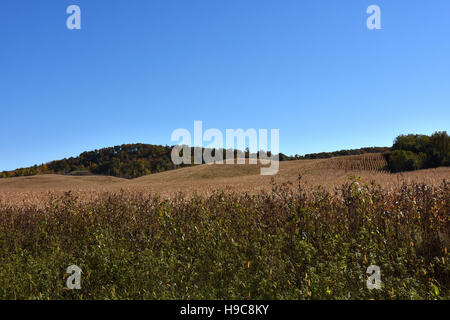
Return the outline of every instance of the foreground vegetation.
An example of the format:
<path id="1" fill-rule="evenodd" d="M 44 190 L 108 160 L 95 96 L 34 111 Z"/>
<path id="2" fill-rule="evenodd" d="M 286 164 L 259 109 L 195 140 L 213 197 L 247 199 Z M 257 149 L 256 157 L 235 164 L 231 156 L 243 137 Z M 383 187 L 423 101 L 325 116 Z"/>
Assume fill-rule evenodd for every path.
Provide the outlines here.
<path id="1" fill-rule="evenodd" d="M 209 197 L 179 197 L 169 200 L 133 193 L 104 193 L 90 203 L 71 194 L 52 198 L 43 206 L 28 205 L 14 206 L 0 203 L 0 299 L 294 299 L 450 299 L 449 233 L 450 189 L 445 181 L 438 188 L 420 184 L 404 185 L 395 190 L 387 191 L 376 185 L 361 185 L 355 180 L 332 194 L 320 189 L 311 190 L 304 186 L 274 186 L 272 192 L 250 196 L 219 192 Z M 81 290 L 67 290 L 65 268 L 74 264 L 82 268 Z M 381 268 L 382 290 L 369 290 L 366 286 L 366 268 L 373 263 Z"/>

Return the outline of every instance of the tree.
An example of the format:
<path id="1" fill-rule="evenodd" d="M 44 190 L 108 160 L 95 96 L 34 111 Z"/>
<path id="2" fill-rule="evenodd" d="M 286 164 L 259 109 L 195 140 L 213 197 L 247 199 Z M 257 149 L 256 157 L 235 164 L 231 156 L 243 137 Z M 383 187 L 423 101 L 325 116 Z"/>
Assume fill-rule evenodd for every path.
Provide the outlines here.
<path id="1" fill-rule="evenodd" d="M 421 153 L 422 157 L 410 151 L 402 150 L 394 150 L 391 154 L 389 158 L 389 166 L 392 172 L 409 171 L 420 169 L 422 166 L 423 159 L 422 159 L 425 154 Z"/>

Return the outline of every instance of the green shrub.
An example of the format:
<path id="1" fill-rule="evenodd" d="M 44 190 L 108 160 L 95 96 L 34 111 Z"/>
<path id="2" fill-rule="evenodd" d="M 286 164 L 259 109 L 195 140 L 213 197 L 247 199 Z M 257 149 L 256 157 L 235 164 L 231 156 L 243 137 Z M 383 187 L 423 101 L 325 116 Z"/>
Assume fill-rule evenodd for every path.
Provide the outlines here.
<path id="1" fill-rule="evenodd" d="M 389 166 L 392 172 L 408 171 L 417 170 L 422 167 L 423 159 L 423 155 L 418 155 L 410 151 L 400 150 L 395 150 L 390 154 L 389 159 Z"/>
<path id="2" fill-rule="evenodd" d="M 400 135 L 395 140 L 392 148 L 393 152 L 388 158 L 389 168 L 394 172 L 430 168 L 435 168 L 441 166 L 450 166 L 450 138 L 446 131 L 442 132 L 436 132 L 430 136 L 409 134 L 410 135 Z M 389 158 L 393 155 L 392 162 Z"/>

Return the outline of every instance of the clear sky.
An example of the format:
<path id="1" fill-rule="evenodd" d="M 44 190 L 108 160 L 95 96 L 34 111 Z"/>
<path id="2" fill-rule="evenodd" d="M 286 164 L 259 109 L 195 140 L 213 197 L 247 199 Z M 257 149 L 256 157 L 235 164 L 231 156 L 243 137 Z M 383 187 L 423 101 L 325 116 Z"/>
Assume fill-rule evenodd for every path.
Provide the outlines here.
<path id="1" fill-rule="evenodd" d="M 202 120 L 204 128 L 280 129 L 280 151 L 287 154 L 300 154 L 372 146 L 390 146 L 396 135 L 403 133 L 431 133 L 438 130 L 450 130 L 450 0 L 398 0 L 344 0 L 105 0 L 1 0 L 0 5 L 0 170 L 8 170 L 77 155 L 84 151 L 127 143 L 175 144 L 170 141 L 171 132 L 179 127 L 193 130 L 193 120 Z M 367 30 L 367 7 L 373 3 L 381 7 L 381 30 Z M 81 7 L 81 30 L 68 30 L 66 9 L 71 3 Z"/>

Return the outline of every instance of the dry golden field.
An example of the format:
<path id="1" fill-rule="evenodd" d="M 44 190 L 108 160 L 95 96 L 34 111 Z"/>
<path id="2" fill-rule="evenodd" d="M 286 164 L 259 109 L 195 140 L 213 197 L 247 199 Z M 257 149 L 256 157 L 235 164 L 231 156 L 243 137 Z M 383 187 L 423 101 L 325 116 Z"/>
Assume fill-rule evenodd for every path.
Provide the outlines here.
<path id="1" fill-rule="evenodd" d="M 302 160 L 280 162 L 279 172 L 273 176 L 260 176 L 260 166 L 247 164 L 221 165 L 202 165 L 163 172 L 130 180 L 113 177 L 101 176 L 79 176 L 45 175 L 4 179 L 0 179 L 0 201 L 4 203 L 38 203 L 51 193 L 59 194 L 69 191 L 80 194 L 80 198 L 89 199 L 104 191 L 117 192 L 122 190 L 155 194 L 170 198 L 180 192 L 189 195 L 195 193 L 206 195 L 210 194 L 215 190 L 256 193 L 262 190 L 270 191 L 274 183 L 291 185 L 295 187 L 299 174 L 303 175 L 301 180 L 312 190 L 318 187 L 324 188 L 331 191 L 354 178 L 360 178 L 362 183 L 374 183 L 379 184 L 384 188 L 392 189 L 402 183 L 421 182 L 431 185 L 439 185 L 444 180 L 450 180 L 450 168 L 440 168 L 393 174 L 383 171 L 385 161 L 381 154 L 365 154 L 367 155 L 335 157 L 328 159 Z"/>
<path id="2" fill-rule="evenodd" d="M 450 167 L 396 174 L 383 173 L 384 163 L 378 154 L 351 157 L 281 162 L 278 175 L 261 177 L 258 165 L 203 165 L 150 175 L 131 180 L 100 176 L 65 176 L 51 175 L 4 179 L 0 179 L 0 299 L 231 299 L 291 300 L 296 299 L 450 299 L 450 257 L 449 190 Z M 64 270 L 74 263 L 83 270 L 81 290 L 66 290 Z M 367 286 L 367 267 L 376 264 L 382 271 L 382 288 L 370 291 Z"/>

